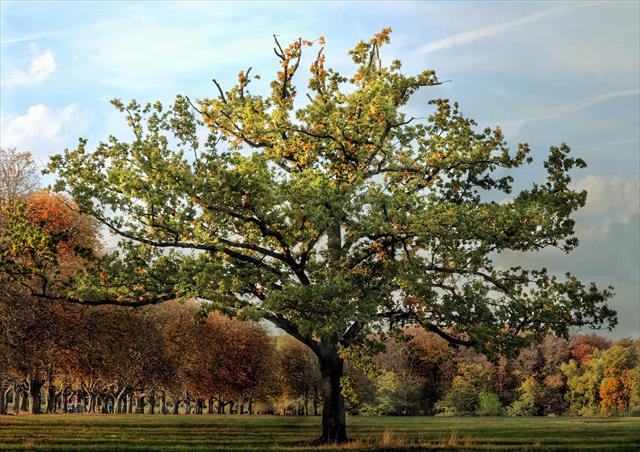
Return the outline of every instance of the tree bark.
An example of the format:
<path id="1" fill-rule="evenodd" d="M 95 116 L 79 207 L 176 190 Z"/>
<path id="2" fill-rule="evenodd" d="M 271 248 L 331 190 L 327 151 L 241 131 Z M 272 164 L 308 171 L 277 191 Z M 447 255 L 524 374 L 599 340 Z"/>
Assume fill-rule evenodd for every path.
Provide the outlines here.
<path id="1" fill-rule="evenodd" d="M 122 404 L 122 400 L 124 395 L 124 391 L 123 391 L 116 393 L 114 404 L 114 413 L 119 414 L 123 413 Z"/>
<path id="2" fill-rule="evenodd" d="M 14 411 L 17 415 L 20 411 L 25 411 L 25 401 L 26 394 L 25 390 L 21 388 L 16 392 L 14 392 Z"/>
<path id="3" fill-rule="evenodd" d="M 38 378 L 29 378 L 29 414 L 41 414 L 41 396 L 40 392 L 43 384 Z"/>
<path id="4" fill-rule="evenodd" d="M 62 411 L 63 413 L 67 413 L 68 411 L 68 391 L 65 389 L 62 393 Z"/>
<path id="5" fill-rule="evenodd" d="M 5 414 L 6 414 L 6 393 L 4 388 L 0 386 L 0 415 Z"/>
<path id="6" fill-rule="evenodd" d="M 139 396 L 137 399 L 136 404 L 136 408 L 135 410 L 136 414 L 144 414 L 145 397 L 143 396 Z"/>
<path id="7" fill-rule="evenodd" d="M 155 403 L 156 405 L 155 393 L 152 392 L 149 397 L 148 399 L 149 405 L 149 413 L 147 413 L 152 415 L 155 414 Z"/>
<path id="8" fill-rule="evenodd" d="M 344 402 L 340 380 L 343 375 L 344 364 L 343 360 L 339 355 L 335 341 L 321 344 L 320 368 L 322 379 L 323 400 L 322 415 L 322 434 L 320 441 L 326 443 L 339 443 L 347 441 L 346 426 L 346 420 Z"/>
<path id="9" fill-rule="evenodd" d="M 47 385 L 46 400 L 46 413 L 55 413 L 56 409 L 56 392 L 55 388 L 50 379 Z"/>
<path id="10" fill-rule="evenodd" d="M 93 393 L 92 392 L 88 392 L 88 408 L 87 412 L 90 413 L 94 413 L 95 411 L 95 398 Z"/>

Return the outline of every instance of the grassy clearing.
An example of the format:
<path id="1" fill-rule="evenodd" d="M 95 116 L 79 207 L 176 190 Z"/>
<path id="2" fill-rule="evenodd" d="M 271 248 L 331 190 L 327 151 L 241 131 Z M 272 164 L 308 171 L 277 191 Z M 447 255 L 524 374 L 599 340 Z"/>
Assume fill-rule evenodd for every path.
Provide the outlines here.
<path id="1" fill-rule="evenodd" d="M 311 442 L 320 432 L 319 418 L 260 416 L 186 416 L 42 415 L 38 416 L 0 416 L 0 450 L 131 450 L 238 451 L 273 450 L 296 451 L 368 450 L 488 450 L 640 450 L 640 418 L 492 418 L 356 417 L 349 419 L 349 431 L 353 441 L 345 446 L 312 446 Z"/>

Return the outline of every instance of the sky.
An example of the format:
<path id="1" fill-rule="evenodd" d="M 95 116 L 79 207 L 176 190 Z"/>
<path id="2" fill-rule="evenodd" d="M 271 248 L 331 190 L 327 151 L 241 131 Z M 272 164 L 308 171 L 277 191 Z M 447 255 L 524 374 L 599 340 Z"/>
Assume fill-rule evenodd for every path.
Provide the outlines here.
<path id="1" fill-rule="evenodd" d="M 112 98 L 170 102 L 178 93 L 198 99 L 216 94 L 212 78 L 229 87 L 239 71 L 251 68 L 263 77 L 253 90 L 266 92 L 279 63 L 272 50 L 274 33 L 285 43 L 301 37 L 312 40 L 325 36 L 327 64 L 346 74 L 353 68 L 346 51 L 386 27 L 392 27 L 392 42 L 382 50 L 382 61 L 400 59 L 407 74 L 435 68 L 444 85 L 419 92 L 408 106 L 408 113 L 424 116 L 429 112 L 428 99 L 445 97 L 460 103 L 462 112 L 478 121 L 480 127 L 500 125 L 509 143 L 529 142 L 538 164 L 518 172 L 516 188 L 525 188 L 545 177 L 541 164 L 550 146 L 565 142 L 590 166 L 574 173 L 574 188 L 589 191 L 587 205 L 575 215 L 580 247 L 569 255 L 551 250 L 532 256 L 513 253 L 498 257 L 502 265 L 544 266 L 560 276 L 569 270 L 585 281 L 614 286 L 617 294 L 611 305 L 619 312 L 619 324 L 609 337 L 640 337 L 640 2 L 310 2 L 56 2 L 1 1 L 0 6 L 0 145 L 31 151 L 39 165 L 44 166 L 50 156 L 75 146 L 79 137 L 88 138 L 90 147 L 111 135 L 127 136 L 126 123 L 108 102 Z M 310 65 L 311 53 L 302 62 Z"/>

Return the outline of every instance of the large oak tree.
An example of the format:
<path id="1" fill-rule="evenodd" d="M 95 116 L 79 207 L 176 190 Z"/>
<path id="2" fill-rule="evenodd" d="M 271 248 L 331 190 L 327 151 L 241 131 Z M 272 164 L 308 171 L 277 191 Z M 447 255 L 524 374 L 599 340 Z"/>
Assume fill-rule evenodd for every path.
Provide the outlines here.
<path id="1" fill-rule="evenodd" d="M 367 41 L 362 41 L 350 52 L 356 70 L 348 77 L 326 66 L 322 48 L 313 59 L 305 97 L 299 97 L 296 82 L 304 47 L 319 44 L 301 40 L 274 49 L 281 66 L 267 96 L 252 93 L 250 69 L 239 74 L 237 83 L 226 91 L 216 82 L 217 96 L 196 101 L 180 96 L 168 111 L 161 104 L 113 103 L 125 115 L 135 137 L 129 142 L 112 136 L 91 151 L 86 140 L 52 160 L 50 170 L 58 175 L 57 189 L 70 194 L 83 212 L 88 213 L 128 242 L 124 254 L 103 258 L 104 271 L 89 273 L 54 296 L 90 303 L 146 304 L 179 297 L 201 297 L 212 301 L 211 306 L 224 312 L 267 319 L 310 347 L 319 358 L 323 383 L 322 441 L 347 440 L 341 381 L 345 353 L 364 345 L 373 332 L 384 333 L 409 323 L 418 324 L 452 343 L 469 345 L 491 353 L 510 352 L 551 331 L 565 336 L 571 326 L 613 325 L 616 315 L 604 305 L 611 293 L 567 275 L 560 279 L 543 269 L 506 268 L 493 263 L 497 254 L 507 251 L 534 252 L 553 246 L 569 252 L 578 244 L 571 215 L 585 203 L 586 193 L 570 189 L 570 171 L 586 164 L 571 155 L 566 145 L 551 148 L 544 166 L 548 176 L 528 189 L 513 194 L 509 170 L 531 163 L 529 147 L 522 143 L 511 153 L 499 128 L 482 130 L 446 99 L 432 99 L 423 119 L 405 115 L 406 103 L 418 91 L 441 83 L 430 69 L 415 76 L 404 75 L 399 60 L 383 66 L 378 50 L 389 41 L 389 28 Z M 202 143 L 197 134 L 199 125 L 208 127 L 208 138 Z"/>

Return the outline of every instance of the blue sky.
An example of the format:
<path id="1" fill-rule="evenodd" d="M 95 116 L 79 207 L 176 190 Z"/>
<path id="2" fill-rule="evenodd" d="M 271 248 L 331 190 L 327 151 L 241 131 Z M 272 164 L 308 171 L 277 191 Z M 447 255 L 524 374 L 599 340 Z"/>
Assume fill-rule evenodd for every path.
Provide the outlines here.
<path id="1" fill-rule="evenodd" d="M 358 41 L 390 26 L 393 30 L 391 45 L 383 49 L 383 60 L 401 59 L 407 73 L 432 67 L 447 84 L 419 93 L 408 108 L 424 116 L 429 98 L 446 97 L 460 102 L 462 110 L 483 126 L 501 124 L 509 143 L 528 142 L 540 160 L 551 145 L 567 142 L 590 166 L 574 175 L 574 185 L 589 192 L 588 204 L 577 216 L 580 247 L 571 256 L 550 251 L 531 257 L 514 254 L 501 257 L 505 264 L 542 265 L 557 273 L 572 271 L 585 280 L 614 285 L 618 295 L 612 305 L 620 311 L 620 323 L 612 337 L 640 336 L 640 180 L 640 2 L 509 2 L 505 3 L 427 2 L 256 2 L 228 3 L 198 2 L 2 2 L 0 24 L 0 76 L 1 144 L 31 151 L 42 166 L 52 154 L 74 146 L 81 135 L 94 144 L 110 135 L 125 135 L 125 124 L 108 103 L 111 98 L 170 101 L 177 93 L 196 98 L 215 95 L 212 77 L 229 86 L 239 71 L 251 66 L 263 79 L 253 88 L 266 90 L 278 64 L 272 50 L 272 33 L 284 40 L 326 38 L 327 63 L 346 73 L 352 68 L 346 52 Z M 544 174 L 540 166 L 520 172 L 521 186 L 527 186 Z"/>

